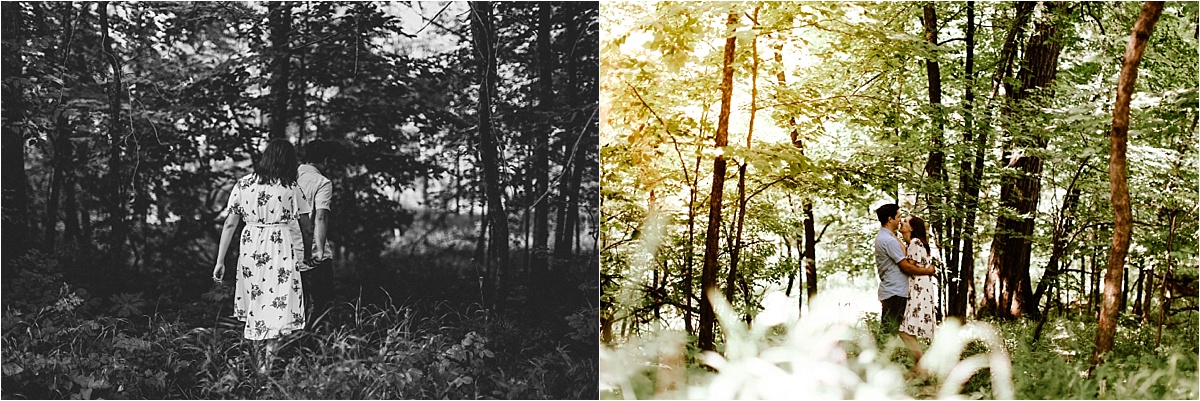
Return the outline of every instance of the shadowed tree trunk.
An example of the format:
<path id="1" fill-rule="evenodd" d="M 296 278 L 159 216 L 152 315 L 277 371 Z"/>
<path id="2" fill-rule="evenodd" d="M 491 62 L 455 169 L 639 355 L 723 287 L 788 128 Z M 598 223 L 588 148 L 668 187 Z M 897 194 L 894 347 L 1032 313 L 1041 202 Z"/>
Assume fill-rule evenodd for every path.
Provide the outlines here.
<path id="1" fill-rule="evenodd" d="M 32 245 L 29 239 L 33 235 L 29 217 L 29 181 L 25 169 L 25 143 L 24 132 L 14 128 L 15 123 L 25 120 L 26 104 L 22 87 L 5 82 L 2 95 L 3 109 L 2 143 L 3 164 L 2 193 L 3 222 L 2 231 L 6 233 L 6 243 L 4 255 L 3 274 L 8 277 L 15 277 L 8 261 L 23 254 Z M 3 14 L 2 34 L 5 39 L 3 46 L 2 66 L 5 80 L 25 77 L 24 61 L 19 49 L 25 35 L 21 28 L 24 27 L 22 3 L 14 2 L 5 2 L 0 5 Z"/>
<path id="2" fill-rule="evenodd" d="M 1003 161 L 1008 170 L 1002 175 L 1000 205 L 1008 211 L 997 216 L 996 235 L 992 245 L 985 284 L 984 312 L 993 316 L 1012 319 L 1026 314 L 1033 315 L 1037 313 L 1033 299 L 1029 271 L 1032 236 L 1040 191 L 1040 177 L 1042 170 L 1042 159 L 1024 149 L 1045 149 L 1049 138 L 1041 132 L 1015 132 L 1019 127 L 1010 126 L 1011 143 L 1005 146 Z M 1037 100 L 1030 97 L 1040 89 L 1049 88 L 1056 75 L 1061 44 L 1058 27 L 1061 19 L 1056 13 L 1057 3 L 1045 3 L 1046 8 L 1035 25 L 1035 31 L 1030 37 L 1017 78 L 1018 87 L 1005 91 L 1011 107 L 1010 113 L 1037 114 Z"/>
<path id="3" fill-rule="evenodd" d="M 480 84 L 478 105 L 477 109 L 479 142 L 487 205 L 487 217 L 490 221 L 490 229 L 488 241 L 488 256 L 491 268 L 489 276 L 484 286 L 487 303 L 493 306 L 499 306 L 503 298 L 501 294 L 503 275 L 508 266 L 509 249 L 508 217 L 503 202 L 500 173 L 500 167 L 498 143 L 491 125 L 491 97 L 494 90 L 495 65 L 496 57 L 492 40 L 494 33 L 492 22 L 492 5 L 487 2 L 471 2 L 471 28 Z"/>
<path id="4" fill-rule="evenodd" d="M 945 168 L 945 155 L 943 151 L 945 121 L 941 107 L 942 86 L 939 63 L 934 59 L 926 59 L 925 63 L 928 81 L 928 95 L 934 127 L 930 134 L 931 149 L 924 170 L 926 175 L 937 183 L 937 187 L 926 191 L 926 202 L 929 206 L 929 220 L 931 232 L 940 244 L 939 249 L 947 250 L 946 241 L 950 236 L 945 231 L 947 219 L 944 215 L 943 209 L 949 204 L 949 199 L 944 195 L 948 186 Z M 923 5 L 923 16 L 924 36 L 927 42 L 934 45 L 938 44 L 938 27 L 935 4 L 928 2 Z"/>
<path id="5" fill-rule="evenodd" d="M 714 161 L 712 185 L 710 197 L 704 261 L 701 279 L 702 283 L 698 343 L 701 350 L 715 350 L 714 339 L 715 313 L 710 298 L 710 294 L 719 291 L 716 278 L 718 267 L 719 240 L 721 219 L 721 210 L 726 169 L 726 161 L 722 153 L 728 142 L 728 136 L 734 72 L 734 57 L 737 38 L 731 35 L 725 42 L 721 85 L 720 83 L 721 103 L 715 142 L 718 153 Z M 726 23 L 727 28 L 731 29 L 738 23 L 738 15 L 732 11 L 728 16 Z"/>
<path id="6" fill-rule="evenodd" d="M 270 91 L 271 95 L 271 108 L 270 112 L 271 120 L 269 132 L 269 138 L 286 138 L 286 130 L 288 123 L 288 115 L 290 68 L 290 54 L 288 41 L 290 36 L 292 19 L 291 14 L 292 4 L 288 2 L 268 2 L 267 6 L 270 29 L 270 38 L 272 51 Z"/>
<path id="7" fill-rule="evenodd" d="M 124 88 L 122 83 L 121 60 L 115 52 L 110 33 L 110 26 L 108 16 L 108 2 L 101 2 L 99 6 L 100 21 L 102 33 L 102 47 L 104 55 L 112 70 L 112 79 L 108 86 L 109 109 L 109 155 L 108 183 L 110 191 L 109 207 L 110 223 L 112 228 L 109 240 L 109 251 L 110 269 L 125 262 L 123 247 L 127 235 L 125 178 L 122 171 L 121 143 L 123 135 L 121 113 Z"/>
<path id="8" fill-rule="evenodd" d="M 1116 325 L 1117 312 L 1125 262 L 1131 237 L 1132 217 L 1127 181 L 1127 159 L 1126 154 L 1131 98 L 1135 87 L 1139 64 L 1149 38 L 1163 10 L 1163 2 L 1146 2 L 1134 27 L 1125 52 L 1117 86 L 1117 94 L 1113 111 L 1113 120 L 1110 136 L 1109 176 L 1115 223 L 1105 280 L 1105 290 L 1097 329 L 1096 344 L 1091 360 L 1093 366 L 1100 364 L 1104 355 L 1112 349 Z"/>
<path id="9" fill-rule="evenodd" d="M 538 91 L 539 101 L 537 109 L 539 114 L 538 118 L 543 122 L 540 132 L 535 134 L 534 164 L 533 168 L 536 185 L 534 189 L 535 199 L 532 248 L 533 256 L 531 266 L 534 277 L 540 281 L 548 266 L 548 226 L 549 202 L 547 192 L 549 188 L 549 165 L 548 161 L 549 147 L 548 140 L 553 131 L 552 117 L 550 112 L 554 97 L 552 81 L 552 56 L 550 45 L 552 7 L 550 3 L 538 3 L 537 43 Z"/>
<path id="10" fill-rule="evenodd" d="M 975 148 L 969 151 L 959 164 L 960 187 L 958 204 L 964 209 L 965 215 L 960 219 L 955 219 L 952 244 L 950 252 L 950 262 L 947 266 L 953 278 L 947 282 L 948 304 L 947 315 L 965 319 L 968 315 L 968 305 L 973 304 L 973 300 L 967 297 L 969 291 L 973 299 L 974 277 L 973 239 L 974 231 L 974 219 L 978 201 L 978 180 L 982 178 L 981 174 L 977 176 L 973 169 L 970 157 L 974 156 L 979 167 L 983 165 L 982 149 L 986 144 L 985 130 L 975 133 L 974 120 L 974 95 L 975 74 L 974 67 L 975 27 L 974 2 L 968 2 L 966 6 L 967 19 L 965 32 L 966 50 L 964 73 L 966 77 L 964 100 L 964 126 L 962 143 L 966 145 L 975 143 Z M 976 140 L 974 136 L 981 137 L 982 141 Z"/>

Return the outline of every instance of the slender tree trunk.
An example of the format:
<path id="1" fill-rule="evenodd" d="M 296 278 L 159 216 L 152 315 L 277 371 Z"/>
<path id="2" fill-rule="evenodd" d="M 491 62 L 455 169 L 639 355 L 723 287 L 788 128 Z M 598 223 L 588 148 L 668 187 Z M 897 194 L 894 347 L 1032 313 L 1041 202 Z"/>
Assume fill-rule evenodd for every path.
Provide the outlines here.
<path id="1" fill-rule="evenodd" d="M 698 345 L 701 350 L 715 350 L 715 336 L 714 329 L 716 321 L 715 314 L 710 298 L 710 293 L 719 291 L 716 280 L 718 268 L 719 241 L 723 192 L 726 169 L 726 161 L 723 154 L 724 147 L 727 145 L 734 72 L 734 58 L 737 39 L 734 35 L 725 39 L 721 88 L 721 103 L 715 142 L 718 153 L 714 161 L 712 185 L 709 206 L 709 216 L 707 228 L 704 263 L 702 274 L 702 286 L 700 312 L 699 336 Z M 733 29 L 738 22 L 738 14 L 731 12 L 726 21 L 726 28 Z"/>
<path id="2" fill-rule="evenodd" d="M 564 130 L 562 142 L 562 161 L 563 171 L 560 178 L 557 216 L 556 220 L 554 252 L 555 258 L 562 259 L 569 257 L 574 227 L 569 226 L 569 214 L 573 212 L 569 207 L 571 195 L 571 176 L 573 172 L 572 157 L 571 153 L 576 139 L 571 135 L 578 131 L 580 124 L 578 115 L 582 113 L 576 113 L 569 126 L 572 129 Z M 577 69 L 576 62 L 577 57 L 567 57 L 571 61 L 566 63 L 567 75 L 567 87 L 571 90 L 565 93 L 574 93 L 577 81 L 576 76 Z M 580 37 L 578 25 L 572 21 L 566 24 L 567 43 L 576 43 Z M 566 96 L 564 103 L 573 106 L 577 105 L 575 97 Z M 569 15 L 577 9 L 572 4 L 565 4 L 566 11 Z"/>
<path id="3" fill-rule="evenodd" d="M 535 134 L 533 178 L 536 182 L 533 197 L 537 203 L 534 208 L 533 239 L 533 256 L 531 266 L 534 277 L 540 281 L 548 266 L 549 251 L 547 246 L 549 234 L 548 220 L 549 208 L 549 200 L 545 197 L 549 187 L 549 138 L 553 131 L 553 117 L 550 112 L 554 99 L 552 79 L 553 67 L 552 52 L 550 46 L 552 7 L 551 3 L 538 3 L 537 43 L 538 91 L 539 101 L 537 109 L 539 119 L 542 123 L 539 132 Z"/>
<path id="4" fill-rule="evenodd" d="M 960 187 L 958 204 L 963 207 L 965 214 L 961 219 L 956 219 L 950 263 L 946 266 L 950 269 L 951 279 L 947 281 L 948 303 L 948 316 L 955 316 L 965 320 L 967 313 L 967 305 L 971 302 L 966 299 L 967 286 L 973 286 L 973 280 L 967 281 L 967 270 L 973 271 L 974 267 L 972 239 L 974 232 L 974 214 L 977 203 L 978 183 L 974 181 L 974 173 L 971 162 L 971 155 L 983 161 L 976 149 L 970 149 L 961 160 L 959 166 Z M 965 77 L 964 110 L 964 126 L 962 143 L 966 146 L 975 142 L 973 135 L 977 135 L 974 125 L 975 76 L 974 65 L 975 27 L 974 2 L 967 2 L 966 7 L 967 20 L 965 32 L 966 50 L 964 73 Z M 977 134 L 983 136 L 983 129 Z M 972 188 L 976 195 L 972 196 Z"/>
<path id="5" fill-rule="evenodd" d="M 56 119 L 55 129 L 50 141 L 53 149 L 51 164 L 53 171 L 43 219 L 43 230 L 42 249 L 47 253 L 53 253 L 56 247 L 56 240 L 58 235 L 59 207 L 65 172 L 71 164 L 69 137 L 70 131 L 68 118 L 64 115 L 60 114 Z"/>
<path id="6" fill-rule="evenodd" d="M 286 131 L 288 124 L 289 85 L 291 70 L 289 43 L 292 19 L 292 4 L 288 2 L 267 2 L 271 45 L 272 49 L 270 90 L 271 94 L 271 122 L 269 132 L 269 138 L 286 138 Z"/>
<path id="7" fill-rule="evenodd" d="M 743 246 L 743 231 L 747 202 L 745 190 L 745 183 L 747 164 L 744 159 L 740 164 L 737 187 L 738 201 L 737 205 L 734 241 L 734 245 L 730 251 L 730 263 L 726 283 L 725 296 L 732 304 L 733 300 L 733 289 L 738 276 L 738 265 L 740 258 L 740 251 Z M 752 37 L 751 58 L 752 64 L 751 71 L 751 85 L 750 114 L 745 148 L 749 151 L 752 147 L 752 139 L 757 103 L 757 77 L 759 62 L 757 52 L 757 35 Z M 752 21 L 756 24 L 761 5 L 753 10 Z M 747 304 L 751 300 L 743 299 Z"/>
<path id="8" fill-rule="evenodd" d="M 491 125 L 491 98 L 494 86 L 496 56 L 494 50 L 495 45 L 492 41 L 495 32 L 492 25 L 492 5 L 488 2 L 470 2 L 471 14 L 471 24 L 474 49 L 477 56 L 479 80 L 479 101 L 477 110 L 481 160 L 484 179 L 484 188 L 487 199 L 487 216 L 491 223 L 488 251 L 492 274 L 485 286 L 485 290 L 490 290 L 488 304 L 499 307 L 503 300 L 503 276 L 508 267 L 509 247 L 508 216 L 503 204 L 503 191 L 500 174 L 499 142 Z"/>
<path id="9" fill-rule="evenodd" d="M 818 284 L 815 256 L 815 221 L 812 209 L 812 198 L 804 198 L 801 207 L 805 217 L 803 223 L 804 228 L 803 249 L 797 243 L 797 252 L 802 252 L 801 257 L 802 262 L 797 264 L 797 274 L 805 274 L 807 283 L 807 296 L 810 300 L 817 294 Z M 794 147 L 798 149 L 802 156 L 805 152 L 805 144 L 796 126 L 794 117 L 789 117 L 790 138 Z M 774 45 L 774 58 L 777 63 L 782 66 L 783 60 L 781 52 L 782 44 Z M 782 68 L 776 74 L 777 81 L 779 86 L 786 86 L 786 74 Z M 803 298 L 801 296 L 800 307 L 802 308 Z"/>
<path id="10" fill-rule="evenodd" d="M 1167 317 L 1170 310 L 1172 296 L 1170 283 L 1173 275 L 1173 258 L 1171 254 L 1173 251 L 1173 240 L 1176 228 L 1176 222 L 1177 214 L 1173 211 L 1170 218 L 1170 226 L 1166 254 L 1167 265 L 1161 283 L 1161 296 L 1155 346 L 1156 348 L 1161 344 L 1162 332 L 1163 327 L 1166 323 Z"/>
<path id="11" fill-rule="evenodd" d="M 804 211 L 804 261 L 807 290 L 807 298 L 811 301 L 817 295 L 818 289 L 818 281 L 815 258 L 816 246 L 817 241 L 815 237 L 815 220 L 811 201 L 805 201 L 803 205 Z"/>
<path id="12" fill-rule="evenodd" d="M 1110 135 L 1109 170 L 1111 197 L 1115 218 L 1113 237 L 1105 281 L 1106 288 L 1097 329 L 1096 345 L 1091 361 L 1093 366 L 1100 364 L 1104 355 L 1112 349 L 1118 311 L 1118 292 L 1122 285 L 1122 279 L 1131 236 L 1132 216 L 1127 181 L 1127 161 L 1126 152 L 1129 124 L 1130 102 L 1135 86 L 1139 64 L 1149 38 L 1163 10 L 1163 2 L 1146 2 L 1134 27 L 1124 55 L 1122 69 L 1118 79 L 1117 95 L 1113 111 L 1113 121 Z"/>
<path id="13" fill-rule="evenodd" d="M 121 63 L 120 57 L 115 52 L 111 39 L 108 15 L 108 2 L 101 2 L 99 6 L 100 20 L 104 55 L 111 67 L 112 77 L 108 90 L 109 104 L 109 161 L 108 182 L 110 190 L 109 214 L 112 230 L 109 239 L 109 250 L 110 268 L 114 268 L 124 263 L 125 257 L 123 249 L 127 234 L 125 181 L 123 177 L 122 148 L 121 143 L 123 135 L 121 112 L 124 89 L 122 82 Z"/>
<path id="14" fill-rule="evenodd" d="M 694 295 L 694 290 L 693 286 L 694 278 L 694 254 L 696 205 L 698 194 L 699 167 L 702 160 L 699 156 L 696 159 L 695 168 L 689 188 L 688 219 L 688 247 L 685 256 L 684 289 L 686 310 L 685 308 L 685 330 L 689 333 L 694 333 L 692 305 L 692 299 Z"/>
<path id="15" fill-rule="evenodd" d="M 985 311 L 991 315 L 1008 319 L 1015 319 L 1025 314 L 1036 315 L 1036 306 L 1033 302 L 1029 271 L 1031 241 L 1040 193 L 1041 158 L 1031 154 L 1022 154 L 1020 150 L 1028 148 L 1044 149 L 1049 141 L 1043 133 L 1012 133 L 1013 142 L 1005 148 L 1005 164 L 1016 172 L 1002 176 L 1000 204 L 1010 212 L 998 216 L 985 285 Z M 1028 99 L 1037 90 L 1049 87 L 1055 77 L 1062 44 L 1058 34 L 1059 18 L 1055 14 L 1056 3 L 1046 3 L 1042 19 L 1035 24 L 1035 31 L 1029 40 L 1022 65 L 1017 77 L 1020 87 L 1007 93 L 1014 110 L 1025 110 L 1027 115 L 1035 112 L 1035 99 Z M 1020 129 L 1013 126 L 1010 130 Z"/>

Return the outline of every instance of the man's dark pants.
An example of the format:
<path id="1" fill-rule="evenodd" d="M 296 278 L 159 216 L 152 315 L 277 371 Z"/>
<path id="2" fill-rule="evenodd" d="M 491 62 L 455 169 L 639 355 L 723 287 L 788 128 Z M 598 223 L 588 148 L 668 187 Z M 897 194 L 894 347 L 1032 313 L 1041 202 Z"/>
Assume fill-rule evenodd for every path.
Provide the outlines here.
<path id="1" fill-rule="evenodd" d="M 306 304 L 311 306 L 311 311 L 306 322 L 306 329 L 312 329 L 314 323 L 328 308 L 332 300 L 332 287 L 333 283 L 332 270 L 332 259 L 328 259 L 316 264 L 314 268 L 307 271 L 302 272 L 302 277 L 303 289 L 306 299 Z"/>
<path id="2" fill-rule="evenodd" d="M 881 301 L 882 306 L 881 319 L 882 334 L 887 335 L 899 332 L 899 326 L 906 308 L 908 297 L 892 296 Z"/>

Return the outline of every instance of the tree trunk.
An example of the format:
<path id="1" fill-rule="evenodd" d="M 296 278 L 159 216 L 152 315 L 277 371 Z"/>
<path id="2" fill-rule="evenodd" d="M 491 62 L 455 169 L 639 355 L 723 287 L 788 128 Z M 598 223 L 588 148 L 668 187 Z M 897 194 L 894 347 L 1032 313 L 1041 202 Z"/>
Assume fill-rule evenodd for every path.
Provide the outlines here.
<path id="1" fill-rule="evenodd" d="M 110 268 L 115 268 L 125 262 L 123 247 L 127 236 L 126 219 L 127 211 L 125 205 L 126 198 L 122 171 L 121 142 L 123 135 L 121 115 L 123 89 L 120 59 L 115 52 L 110 33 L 110 26 L 108 18 L 108 2 L 100 2 L 99 11 L 102 34 L 102 47 L 106 58 L 112 69 L 112 79 L 108 88 L 109 106 L 109 158 L 108 183 L 110 191 L 109 211 L 112 230 L 109 239 L 109 252 Z"/>
<path id="2" fill-rule="evenodd" d="M 70 168 L 71 161 L 69 141 L 69 123 L 67 115 L 59 114 L 56 119 L 55 130 L 51 137 L 52 157 L 50 163 L 53 171 L 43 219 L 43 229 L 42 250 L 51 255 L 55 250 L 58 233 L 59 209 L 62 188 L 66 169 Z"/>
<path id="3" fill-rule="evenodd" d="M 496 57 L 492 40 L 495 32 L 492 25 L 492 5 L 487 2 L 471 2 L 471 26 L 474 49 L 477 56 L 479 81 L 479 101 L 477 110 L 481 160 L 484 179 L 484 188 L 487 199 L 487 216 L 490 221 L 488 255 L 492 271 L 485 286 L 485 296 L 489 305 L 499 307 L 503 300 L 503 276 L 508 268 L 509 248 L 508 217 L 503 204 L 503 191 L 500 174 L 499 144 L 491 125 L 491 97 L 494 90 Z"/>
<path id="4" fill-rule="evenodd" d="M 1021 149 L 1029 148 L 1044 149 L 1049 139 L 1041 133 L 1027 134 L 1012 132 L 1013 142 L 1006 147 L 1004 164 L 1015 170 L 1015 174 L 1002 175 L 1000 205 L 1010 211 L 998 217 L 985 284 L 985 311 L 992 316 L 1008 319 L 1015 319 L 1025 314 L 1036 315 L 1036 306 L 1033 301 L 1029 272 L 1031 242 L 1040 191 L 1041 158 L 1033 155 L 1022 155 Z M 1044 12 L 1028 42 L 1022 65 L 1017 77 L 1020 87 L 1006 93 L 1014 109 L 1035 113 L 1037 105 L 1029 98 L 1036 90 L 1049 87 L 1055 78 L 1059 56 L 1062 46 L 1058 32 L 1059 19 L 1055 14 L 1056 3 L 1046 3 Z"/>
<path id="5" fill-rule="evenodd" d="M 805 218 L 803 223 L 804 227 L 804 261 L 807 290 L 807 298 L 811 301 L 817 295 L 818 289 L 818 282 L 815 258 L 816 247 L 815 228 L 815 220 L 811 201 L 805 201 L 803 204 Z"/>
<path id="6" fill-rule="evenodd" d="M 17 85 L 11 85 L 6 82 L 3 86 L 2 99 L 3 105 L 2 112 L 4 124 L 1 129 L 3 155 L 2 180 L 2 207 L 3 221 L 1 230 L 6 233 L 7 243 L 3 258 L 3 276 L 16 277 L 9 261 L 24 254 L 27 249 L 33 245 L 30 240 L 33 234 L 29 214 L 29 183 L 25 168 L 25 133 L 13 127 L 18 123 L 25 120 L 26 104 L 23 88 Z M 0 8 L 3 20 L 2 26 L 3 46 L 2 67 L 6 79 L 25 78 L 24 62 L 20 49 L 24 42 L 24 33 L 21 29 L 24 25 L 23 3 L 13 2 L 0 3 Z"/>
<path id="7" fill-rule="evenodd" d="M 966 52 L 964 74 L 966 78 L 964 101 L 964 119 L 963 142 L 964 146 L 975 142 L 976 146 L 963 157 L 959 165 L 960 176 L 959 204 L 966 212 L 962 219 L 957 219 L 951 254 L 951 260 L 947 267 L 951 270 L 952 278 L 947 282 L 948 302 L 948 316 L 955 316 L 964 320 L 967 316 L 968 304 L 972 304 L 973 300 L 967 300 L 968 287 L 973 287 L 973 274 L 974 266 L 973 251 L 974 215 L 978 200 L 978 182 L 969 157 L 973 156 L 982 168 L 982 147 L 986 145 L 986 138 L 981 145 L 975 140 L 974 113 L 974 96 L 975 77 L 974 65 L 975 27 L 974 2 L 967 2 L 966 7 L 967 20 L 965 32 Z M 983 129 L 977 135 L 982 138 L 986 135 Z"/>
<path id="8" fill-rule="evenodd" d="M 948 237 L 944 229 L 948 225 L 943 210 L 949 203 L 949 199 L 945 196 L 948 186 L 945 168 L 944 137 L 945 120 L 941 108 L 942 87 L 939 63 L 934 59 L 927 59 L 925 63 L 928 81 L 928 97 L 932 110 L 934 128 L 930 134 L 931 149 L 924 170 L 926 175 L 934 180 L 937 184 L 936 188 L 926 191 L 926 202 L 929 206 L 929 220 L 931 233 L 940 244 L 939 249 L 945 250 L 947 246 L 945 241 Z M 928 2 L 923 5 L 923 16 L 924 36 L 927 42 L 934 45 L 938 44 L 938 28 L 935 4 Z"/>
<path id="9" fill-rule="evenodd" d="M 688 218 L 688 235 L 687 250 L 685 254 L 684 290 L 685 298 L 685 330 L 689 333 L 694 333 L 692 305 L 691 302 L 694 295 L 694 290 L 693 286 L 694 278 L 694 250 L 696 209 L 695 205 L 697 201 L 698 191 L 699 169 L 702 159 L 698 156 L 696 160 L 694 172 L 689 189 Z"/>
<path id="10" fill-rule="evenodd" d="M 1113 121 L 1110 136 L 1110 152 L 1109 175 L 1111 191 L 1111 200 L 1115 217 L 1112 243 L 1105 280 L 1105 292 L 1097 330 L 1096 345 L 1091 361 L 1093 366 L 1101 364 L 1103 355 L 1112 349 L 1118 310 L 1118 292 L 1121 288 L 1126 256 L 1131 238 L 1132 216 L 1127 181 L 1127 158 L 1126 154 L 1131 98 L 1134 91 L 1139 65 L 1148 40 L 1163 10 L 1163 2 L 1146 2 L 1134 27 L 1124 55 L 1121 72 L 1118 79 L 1117 95 L 1113 111 Z"/>
<path id="11" fill-rule="evenodd" d="M 734 245 L 730 251 L 730 263 L 726 283 L 725 296 L 732 304 L 733 300 L 733 291 L 738 275 L 738 265 L 740 258 L 740 251 L 744 245 L 743 240 L 743 232 L 747 201 L 745 190 L 745 183 L 747 163 L 744 159 L 740 164 L 737 187 L 738 201 L 737 205 L 734 241 Z M 751 58 L 752 64 L 751 71 L 751 85 L 750 114 L 745 148 L 749 151 L 752 147 L 752 139 L 757 103 L 757 76 L 759 63 L 757 51 L 757 35 L 752 37 Z M 752 20 L 756 25 L 759 11 L 761 6 L 754 8 Z M 744 299 L 749 305 L 750 299 Z"/>
<path id="12" fill-rule="evenodd" d="M 267 2 L 270 29 L 271 53 L 271 78 L 270 85 L 271 101 L 269 138 L 287 138 L 286 130 L 288 125 L 289 83 L 291 70 L 289 42 L 292 19 L 291 14 L 292 4 L 288 2 Z"/>
<path id="13" fill-rule="evenodd" d="M 718 268 L 719 241 L 723 192 L 726 169 L 726 161 L 723 155 L 723 148 L 727 145 L 734 72 L 734 58 L 737 39 L 734 35 L 726 39 L 724 47 L 722 77 L 720 88 L 721 94 L 721 103 L 715 142 L 718 153 L 714 161 L 712 185 L 709 206 L 709 215 L 706 238 L 704 263 L 702 274 L 702 285 L 698 345 L 701 350 L 715 350 L 715 313 L 710 298 L 711 293 L 718 291 L 716 276 Z M 738 21 L 738 14 L 731 12 L 726 21 L 726 27 L 732 30 Z"/>
<path id="14" fill-rule="evenodd" d="M 807 296 L 810 300 L 817 294 L 818 282 L 815 258 L 815 221 L 812 209 L 812 201 L 806 197 L 802 202 L 802 208 L 805 217 L 803 222 L 804 228 L 804 246 L 801 250 L 798 243 L 797 251 L 802 252 L 801 263 L 798 263 L 798 275 L 801 271 L 806 276 L 807 286 Z M 797 129 L 794 117 L 789 117 L 790 138 L 794 147 L 798 149 L 802 156 L 805 152 L 805 144 Z M 781 52 L 783 46 L 779 44 L 774 47 L 774 60 L 782 66 L 783 60 Z M 777 81 L 780 87 L 786 86 L 786 75 L 782 68 L 776 74 Z M 802 308 L 803 298 L 801 296 L 800 307 Z M 789 289 L 792 284 L 789 280 Z"/>
<path id="15" fill-rule="evenodd" d="M 535 134 L 533 178 L 536 182 L 533 196 L 536 203 L 534 210 L 532 262 L 530 266 L 534 277 L 540 281 L 548 266 L 549 251 L 547 247 L 549 234 L 548 222 L 549 206 L 547 195 L 549 187 L 549 138 L 553 131 L 553 118 L 550 111 L 554 100 L 552 78 L 553 68 L 550 44 L 552 8 L 551 3 L 539 3 L 538 8 L 537 41 L 538 91 L 539 99 L 537 111 L 539 115 L 538 120 L 542 122 L 539 132 Z"/>

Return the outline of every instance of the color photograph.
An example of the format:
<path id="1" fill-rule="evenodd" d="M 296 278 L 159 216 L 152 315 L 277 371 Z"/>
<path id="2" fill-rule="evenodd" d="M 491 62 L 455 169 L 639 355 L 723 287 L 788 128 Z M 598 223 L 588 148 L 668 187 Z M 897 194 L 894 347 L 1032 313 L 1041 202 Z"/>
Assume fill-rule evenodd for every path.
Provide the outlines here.
<path id="1" fill-rule="evenodd" d="M 1198 398 L 1197 217 L 1198 9 L 1197 3 L 1127 2 L 604 2 L 600 9 L 600 104 L 601 224 L 600 397 L 607 399 L 1192 399 Z"/>

